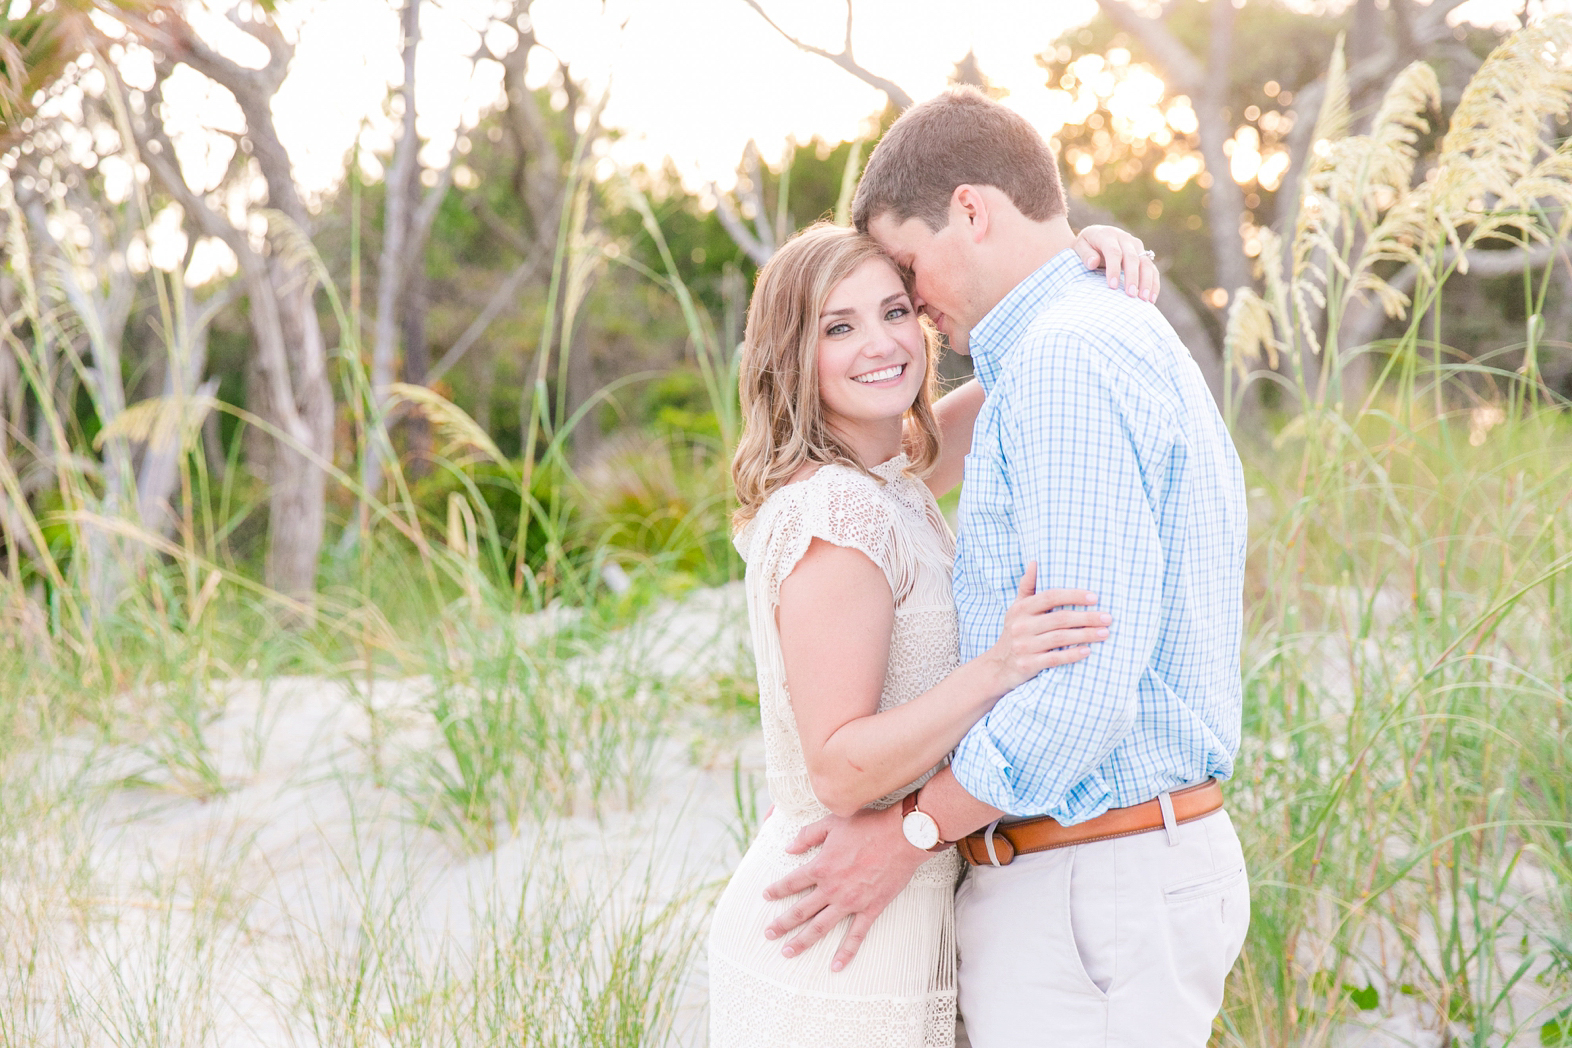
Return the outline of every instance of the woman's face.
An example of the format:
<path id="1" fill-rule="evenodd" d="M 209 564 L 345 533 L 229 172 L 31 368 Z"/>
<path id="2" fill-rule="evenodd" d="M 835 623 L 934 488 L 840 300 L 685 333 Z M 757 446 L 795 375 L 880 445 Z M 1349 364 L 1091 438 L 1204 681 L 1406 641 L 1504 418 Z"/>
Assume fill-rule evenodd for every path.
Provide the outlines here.
<path id="1" fill-rule="evenodd" d="M 883 258 L 867 259 L 833 289 L 818 320 L 818 371 L 820 394 L 828 420 L 842 428 L 899 420 L 915 401 L 925 379 L 927 360 L 924 336 L 910 299 L 892 264 Z"/>

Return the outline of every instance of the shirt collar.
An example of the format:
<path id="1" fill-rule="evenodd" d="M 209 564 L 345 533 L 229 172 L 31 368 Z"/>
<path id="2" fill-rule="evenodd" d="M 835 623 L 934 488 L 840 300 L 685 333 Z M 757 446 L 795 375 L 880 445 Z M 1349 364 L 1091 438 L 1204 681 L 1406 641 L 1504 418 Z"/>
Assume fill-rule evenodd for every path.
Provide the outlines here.
<path id="1" fill-rule="evenodd" d="M 1067 289 L 1071 282 L 1084 271 L 1084 265 L 1074 250 L 1067 247 L 1018 284 L 983 317 L 970 333 L 969 344 L 974 372 L 986 391 L 991 389 L 1010 351 L 1030 323 Z"/>

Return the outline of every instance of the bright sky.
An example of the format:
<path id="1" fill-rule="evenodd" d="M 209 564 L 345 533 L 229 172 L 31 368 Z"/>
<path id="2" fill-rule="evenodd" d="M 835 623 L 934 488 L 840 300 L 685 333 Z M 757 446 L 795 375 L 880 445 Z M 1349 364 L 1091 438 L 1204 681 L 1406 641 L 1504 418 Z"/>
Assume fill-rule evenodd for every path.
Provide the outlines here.
<path id="1" fill-rule="evenodd" d="M 626 132 L 613 154 L 619 161 L 656 164 L 669 155 L 689 181 L 729 183 L 746 141 L 756 139 L 766 159 L 780 155 L 788 139 L 850 139 L 883 104 L 881 94 L 819 57 L 798 52 L 740 0 L 536 0 L 533 15 L 539 38 L 597 91 L 610 86 L 605 122 Z M 1006 100 L 1051 133 L 1065 118 L 1065 96 L 1048 90 L 1035 59 L 1061 32 L 1093 15 L 1096 0 L 855 0 L 854 48 L 859 62 L 922 98 L 942 88 L 956 61 L 974 49 L 984 72 L 1011 93 Z M 281 18 L 296 20 L 299 46 L 293 71 L 275 105 L 276 118 L 305 188 L 314 194 L 332 189 L 342 176 L 344 159 L 359 128 L 368 127 L 363 143 L 376 152 L 391 149 L 391 125 L 383 110 L 389 88 L 402 77 L 397 50 L 397 6 L 392 0 L 294 0 L 280 5 Z M 433 162 L 446 156 L 456 127 L 471 124 L 499 98 L 500 70 L 491 62 L 472 72 L 469 57 L 498 0 L 426 0 L 418 71 L 420 128 Z M 845 7 L 841 0 L 761 0 L 787 31 L 835 52 L 841 47 Z M 194 76 L 187 92 L 169 91 L 172 123 L 222 125 L 230 123 L 228 100 L 199 89 Z M 1519 0 L 1472 0 L 1454 14 L 1485 25 L 1523 10 Z M 238 58 L 260 47 L 214 16 L 198 25 Z M 530 77 L 543 83 L 555 65 L 537 50 Z M 1572 0 L 1529 0 L 1531 11 L 1568 10 Z M 493 47 L 504 47 L 511 33 L 493 28 Z"/>
<path id="2" fill-rule="evenodd" d="M 547 83 L 560 56 L 594 95 L 608 91 L 604 122 L 623 132 L 607 163 L 659 165 L 669 156 L 690 186 L 730 186 L 746 142 L 755 139 L 767 161 L 780 157 L 788 141 L 843 140 L 863 134 L 884 103 L 882 94 L 820 57 L 804 53 L 785 40 L 742 0 L 535 0 L 532 13 L 539 41 L 553 53 L 534 51 L 528 70 L 532 87 Z M 1005 99 L 1049 135 L 1101 104 L 1112 114 L 1115 132 L 1143 137 L 1194 121 L 1182 104 L 1158 111 L 1164 85 L 1153 75 L 1125 69 L 1128 51 L 1084 58 L 1075 70 L 1091 89 L 1072 96 L 1048 86 L 1035 58 L 1066 30 L 1092 17 L 1097 0 L 855 0 L 854 50 L 860 63 L 921 99 L 941 90 L 959 59 L 973 50 L 985 75 L 1009 92 Z M 387 111 L 389 92 L 403 78 L 398 43 L 399 0 L 282 0 L 277 16 L 298 44 L 290 75 L 274 101 L 275 122 L 309 199 L 336 189 L 358 134 L 367 175 L 380 176 L 378 160 L 392 151 L 395 122 Z M 424 0 L 417 78 L 419 128 L 431 167 L 444 163 L 457 134 L 501 100 L 501 69 L 495 62 L 470 61 L 484 33 L 493 52 L 504 53 L 517 39 L 513 30 L 494 21 L 512 7 L 506 0 Z M 165 88 L 165 120 L 188 180 L 206 190 L 218 187 L 235 149 L 234 138 L 245 124 L 231 96 L 183 66 Z M 842 48 L 845 0 L 760 0 L 787 32 L 834 52 Z M 243 64 L 262 65 L 266 50 L 219 14 L 236 0 L 197 0 L 187 14 L 202 37 Z M 186 237 L 177 208 L 161 214 L 133 263 L 172 269 L 184 254 Z M 1271 187 L 1285 158 L 1261 153 L 1253 126 L 1233 150 L 1234 178 Z M 1452 18 L 1515 27 L 1525 0 L 1468 0 Z M 235 260 L 217 241 L 203 240 L 185 277 L 193 285 L 234 270 Z M 151 86 L 152 68 L 148 52 L 116 47 L 110 52 L 129 87 Z M 223 204 L 235 223 L 264 223 L 249 206 L 266 191 L 259 185 L 233 184 Z M 110 154 L 101 166 L 111 198 L 124 198 L 134 174 L 122 158 Z M 1188 155 L 1155 169 L 1176 187 L 1197 173 L 1198 160 Z M 1526 0 L 1529 17 L 1572 10 L 1572 0 Z M 102 90 L 103 74 L 90 70 L 77 90 Z M 1308 7 L 1337 7 L 1349 0 L 1286 0 Z M 22 14 L 33 0 L 9 0 L 13 17 Z M 52 103 L 68 114 L 75 103 L 63 96 Z"/>

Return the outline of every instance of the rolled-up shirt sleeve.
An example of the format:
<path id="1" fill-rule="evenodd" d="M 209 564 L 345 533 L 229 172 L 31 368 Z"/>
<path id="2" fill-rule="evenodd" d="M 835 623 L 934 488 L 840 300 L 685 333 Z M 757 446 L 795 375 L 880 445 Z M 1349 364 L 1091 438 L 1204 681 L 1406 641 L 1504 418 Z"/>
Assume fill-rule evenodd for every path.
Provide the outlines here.
<path id="1" fill-rule="evenodd" d="M 1004 696 L 966 735 L 951 758 L 956 779 L 973 796 L 1012 815 L 1050 814 L 1064 823 L 1082 822 L 1108 808 L 1111 787 L 1097 771 L 1114 749 L 1131 734 L 1138 714 L 1140 686 L 1158 642 L 1164 587 L 1164 546 L 1131 427 L 1154 425 L 1154 419 L 1134 415 L 1142 406 L 1127 402 L 1129 385 L 1112 382 L 1094 339 L 1040 334 L 1014 358 L 1023 368 L 999 384 L 1015 425 L 1003 427 L 995 449 L 1009 494 L 1009 509 L 1019 536 L 1022 571 L 1029 560 L 1038 562 L 1037 588 L 1085 588 L 1098 596 L 1097 609 L 1113 615 L 1110 638 L 1092 646 L 1088 659 L 1047 670 Z"/>

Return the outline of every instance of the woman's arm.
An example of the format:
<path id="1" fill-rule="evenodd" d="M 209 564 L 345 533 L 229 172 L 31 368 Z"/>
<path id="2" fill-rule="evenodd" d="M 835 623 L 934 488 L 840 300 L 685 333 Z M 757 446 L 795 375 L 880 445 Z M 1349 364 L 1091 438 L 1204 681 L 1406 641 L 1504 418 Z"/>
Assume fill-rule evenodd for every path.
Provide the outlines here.
<path id="1" fill-rule="evenodd" d="M 1033 595 L 1035 565 L 1029 570 L 1000 640 L 988 653 L 963 665 L 926 693 L 894 709 L 878 713 L 894 624 L 894 601 L 882 571 L 863 553 L 816 539 L 781 586 L 778 620 L 789 693 L 812 786 L 818 799 L 837 814 L 848 814 L 918 778 L 939 763 L 1003 694 L 1047 668 L 1078 661 L 1090 653 L 1086 645 L 1105 639 L 1109 617 L 1096 612 L 1051 610 L 1062 605 L 1095 603 L 1095 596 L 1076 590 L 1051 590 Z"/>
<path id="2" fill-rule="evenodd" d="M 936 497 L 942 496 L 961 483 L 965 456 L 970 452 L 974 424 L 985 399 L 981 384 L 973 378 L 942 397 L 933 406 L 939 424 L 940 436 L 939 458 L 925 482 Z"/>

